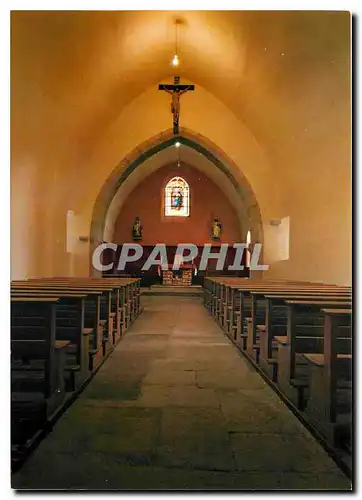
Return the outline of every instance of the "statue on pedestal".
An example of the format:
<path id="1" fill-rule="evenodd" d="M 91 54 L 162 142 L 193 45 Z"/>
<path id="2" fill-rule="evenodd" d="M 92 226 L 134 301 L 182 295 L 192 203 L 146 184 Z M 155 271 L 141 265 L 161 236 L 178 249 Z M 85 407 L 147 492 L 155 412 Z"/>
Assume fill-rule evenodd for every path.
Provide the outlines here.
<path id="1" fill-rule="evenodd" d="M 140 218 L 137 216 L 132 227 L 132 236 L 134 241 L 138 241 L 142 239 L 142 226 L 140 222 Z"/>
<path id="2" fill-rule="evenodd" d="M 222 226 L 218 219 L 219 218 L 214 218 L 212 225 L 212 239 L 217 241 L 220 240 L 222 230 Z"/>

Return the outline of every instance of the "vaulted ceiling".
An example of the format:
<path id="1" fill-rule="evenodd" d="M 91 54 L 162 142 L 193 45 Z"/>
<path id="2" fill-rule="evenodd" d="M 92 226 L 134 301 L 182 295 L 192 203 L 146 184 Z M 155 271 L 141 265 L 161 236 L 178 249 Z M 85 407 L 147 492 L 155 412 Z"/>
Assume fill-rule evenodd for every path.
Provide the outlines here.
<path id="1" fill-rule="evenodd" d="M 179 18 L 179 51 L 181 63 L 177 71 L 183 77 L 203 87 L 223 102 L 249 128 L 271 157 L 282 156 L 287 144 L 305 135 L 305 129 L 320 118 L 312 104 L 314 97 L 325 101 L 327 111 L 341 93 L 345 96 L 349 90 L 348 79 L 324 94 L 312 86 L 316 76 L 327 86 L 332 76 L 342 72 L 348 73 L 349 16 L 347 12 L 179 11 L 137 11 L 133 12 L 87 11 L 12 12 L 11 42 L 12 56 L 12 115 L 14 127 L 19 120 L 26 121 L 29 128 L 27 135 L 16 139 L 27 141 L 35 139 L 37 129 L 44 121 L 51 121 L 52 111 L 57 110 L 56 119 L 48 130 L 49 135 L 61 134 L 65 143 L 75 141 L 85 147 L 91 147 L 98 134 L 109 125 L 126 105 L 146 89 L 171 76 L 172 70 L 170 63 L 175 44 L 175 20 Z M 293 122 L 293 115 L 299 114 L 304 103 L 298 99 L 302 91 L 319 94 L 311 97 L 311 108 L 303 111 L 303 122 L 298 129 Z M 37 101 L 48 100 L 48 108 L 40 107 L 48 116 L 27 114 L 27 109 Z M 28 92 L 23 91 L 25 79 Z"/>

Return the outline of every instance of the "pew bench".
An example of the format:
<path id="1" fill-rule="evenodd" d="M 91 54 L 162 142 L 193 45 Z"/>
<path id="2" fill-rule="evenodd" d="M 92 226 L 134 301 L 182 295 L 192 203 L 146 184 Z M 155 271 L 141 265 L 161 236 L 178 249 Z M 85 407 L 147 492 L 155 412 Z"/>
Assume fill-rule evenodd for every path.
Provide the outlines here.
<path id="1" fill-rule="evenodd" d="M 287 333 L 287 308 L 286 301 L 289 300 L 309 301 L 323 299 L 344 303 L 348 303 L 350 299 L 349 295 L 345 296 L 344 293 L 336 296 L 334 291 L 332 296 L 326 292 L 306 292 L 302 295 L 293 291 L 292 293 L 287 293 L 273 292 L 268 294 L 264 297 L 266 301 L 265 308 L 265 329 L 260 338 L 260 367 L 275 383 L 277 380 L 277 361 L 278 343 L 274 340 L 275 335 L 281 336 Z M 314 317 L 314 324 L 323 324 L 318 317 Z M 312 320 L 309 316 L 308 322 L 310 325 Z"/>
<path id="2" fill-rule="evenodd" d="M 51 421 L 64 405 L 67 399 L 91 376 L 93 371 L 109 352 L 105 352 L 104 344 L 108 343 L 113 347 L 121 337 L 120 314 L 122 303 L 119 295 L 122 290 L 129 323 L 130 325 L 141 311 L 138 279 L 113 282 L 96 282 L 92 280 L 70 280 L 53 278 L 11 282 L 11 383 L 12 395 L 11 399 L 12 437 L 12 461 L 16 462 L 22 451 L 28 448 L 47 423 Z"/>
<path id="3" fill-rule="evenodd" d="M 325 316 L 324 339 L 323 353 L 307 353 L 303 354 L 310 371 L 310 394 L 306 412 L 307 418 L 322 434 L 333 446 L 350 448 L 352 423 L 352 346 L 351 329 L 349 330 L 350 334 L 342 345 L 339 340 L 341 329 L 351 322 L 352 309 L 337 308 L 339 309 L 322 309 Z"/>
<path id="4" fill-rule="evenodd" d="M 89 375 L 90 356 L 92 356 L 90 349 L 91 338 L 94 332 L 94 326 L 90 327 L 85 327 L 85 323 L 86 295 L 70 291 L 46 290 L 41 289 L 35 290 L 30 290 L 12 289 L 12 297 L 32 296 L 30 297 L 53 295 L 59 299 L 56 309 L 55 327 L 56 340 L 65 340 L 69 341 L 65 366 L 66 386 L 68 391 L 73 391 L 85 382 Z M 23 329 L 26 322 L 28 331 L 37 329 L 37 318 L 29 318 L 12 318 L 12 327 L 13 331 Z"/>
<path id="5" fill-rule="evenodd" d="M 351 389 L 351 374 L 350 324 L 339 324 L 334 348 L 337 352 L 332 376 L 327 373 L 324 351 L 326 347 L 326 331 L 328 319 L 324 317 L 324 308 L 336 308 L 335 316 L 341 309 L 350 308 L 352 298 L 351 287 L 318 283 L 296 282 L 277 280 L 228 279 L 224 277 L 208 279 L 205 303 L 214 318 L 231 338 L 255 362 L 259 362 L 259 365 L 272 381 L 277 383 L 282 393 L 305 415 L 318 427 L 318 421 L 327 420 L 322 434 L 336 444 L 341 442 L 342 435 L 345 443 L 350 429 L 351 413 L 350 409 Z M 337 400 L 335 422 L 331 422 L 330 412 L 328 419 L 322 418 L 328 408 L 333 407 L 331 393 L 326 387 L 331 385 L 335 377 L 337 377 L 334 393 Z M 323 391 L 328 395 L 327 402 L 319 396 Z M 297 315 L 290 312 L 291 307 L 297 307 Z"/>
<path id="6" fill-rule="evenodd" d="M 66 351 L 69 345 L 68 341 L 56 341 L 55 336 L 55 325 L 56 305 L 60 300 L 55 297 L 18 297 L 11 299 L 11 309 L 12 317 L 17 317 L 41 318 L 41 322 L 35 334 L 34 330 L 27 331 L 26 324 L 20 331 L 11 329 L 11 412 L 12 430 L 11 437 L 12 447 L 24 446 L 32 441 L 40 427 L 44 425 L 51 415 L 59 410 L 65 399 L 64 371 Z"/>
<path id="7" fill-rule="evenodd" d="M 323 352 L 324 344 L 324 319 L 322 309 L 326 307 L 341 307 L 341 302 L 326 299 L 325 301 L 313 300 L 305 301 L 287 300 L 286 303 L 288 309 L 287 314 L 288 318 L 286 338 L 282 336 L 277 336 L 278 349 L 277 353 L 278 369 L 277 383 L 282 392 L 301 410 L 305 410 L 309 395 L 309 367 L 304 355 L 305 353 L 319 354 Z M 348 349 L 348 339 L 350 327 L 347 325 L 342 325 L 339 332 L 338 342 L 339 350 Z M 298 319 L 298 310 L 308 314 L 304 320 Z M 322 318 L 322 324 L 316 324 L 315 318 Z"/>
<path id="8" fill-rule="evenodd" d="M 110 316 L 112 299 L 111 294 L 112 288 L 106 287 L 99 285 L 84 285 L 80 283 L 68 283 L 52 281 L 43 282 L 42 280 L 35 282 L 27 282 L 21 285 L 12 285 L 12 294 L 20 292 L 25 293 L 45 293 L 56 294 L 63 297 L 81 294 L 88 299 L 85 302 L 85 323 L 88 328 L 93 328 L 93 332 L 89 338 L 89 348 L 88 350 L 90 358 L 87 364 L 94 369 L 103 361 L 105 354 L 111 350 L 112 342 L 112 320 Z"/>
<path id="9" fill-rule="evenodd" d="M 103 291 L 101 298 L 101 305 L 99 325 L 94 337 L 89 351 L 92 356 L 90 364 L 94 369 L 113 349 L 119 341 L 126 330 L 142 310 L 140 303 L 140 282 L 139 278 L 131 279 L 126 278 L 108 279 L 70 278 L 57 278 L 36 279 L 23 282 L 13 282 L 13 286 L 23 286 L 35 288 L 39 287 L 53 289 L 56 287 L 60 289 L 67 289 L 82 291 L 88 294 L 94 294 L 98 290 Z M 108 301 L 105 296 L 109 291 L 110 297 Z M 99 336 L 102 340 L 99 343 Z"/>
<path id="10" fill-rule="evenodd" d="M 336 300 L 350 302 L 350 292 L 343 290 L 336 292 L 336 290 L 329 287 L 311 286 L 297 287 L 286 284 L 288 285 L 279 285 L 263 286 L 263 288 L 256 289 L 255 287 L 250 289 L 249 292 L 251 296 L 251 307 L 252 329 L 251 331 L 252 339 L 249 343 L 255 344 L 256 340 L 256 325 L 267 325 L 267 308 L 268 304 L 267 295 L 283 295 L 291 299 L 299 297 L 301 298 L 298 300 L 310 300 L 311 297 L 322 300 L 326 298 L 331 301 Z M 263 356 L 265 357 L 265 351 L 263 348 Z M 267 351 L 270 355 L 270 346 Z"/>

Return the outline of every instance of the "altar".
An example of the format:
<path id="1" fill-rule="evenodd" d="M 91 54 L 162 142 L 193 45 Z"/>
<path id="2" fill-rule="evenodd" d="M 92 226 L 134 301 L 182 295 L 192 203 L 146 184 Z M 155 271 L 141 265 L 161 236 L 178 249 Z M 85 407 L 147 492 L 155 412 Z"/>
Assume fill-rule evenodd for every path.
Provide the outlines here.
<path id="1" fill-rule="evenodd" d="M 192 275 L 195 267 L 191 264 L 181 264 L 179 270 L 173 270 L 170 264 L 167 269 L 163 269 L 162 270 L 160 266 L 160 271 L 162 279 L 162 284 L 166 286 L 191 286 L 192 282 Z"/>

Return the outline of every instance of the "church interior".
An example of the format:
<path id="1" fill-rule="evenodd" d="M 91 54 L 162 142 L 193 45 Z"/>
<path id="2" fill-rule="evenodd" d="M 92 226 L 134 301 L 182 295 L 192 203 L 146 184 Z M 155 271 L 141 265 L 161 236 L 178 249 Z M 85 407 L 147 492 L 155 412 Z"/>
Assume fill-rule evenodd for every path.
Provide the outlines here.
<path id="1" fill-rule="evenodd" d="M 27 11 L 11 11 L 10 31 L 11 115 L 11 439 L 12 488 L 22 490 L 351 490 L 353 473 L 352 364 L 351 13 L 342 11 Z M 193 245 L 195 256 L 178 255 L 178 245 Z M 236 267 L 237 244 L 244 244 L 240 265 Z M 214 255 L 201 265 L 206 247 Z M 154 265 L 146 265 L 162 246 Z M 216 256 L 224 252 L 220 267 Z"/>

